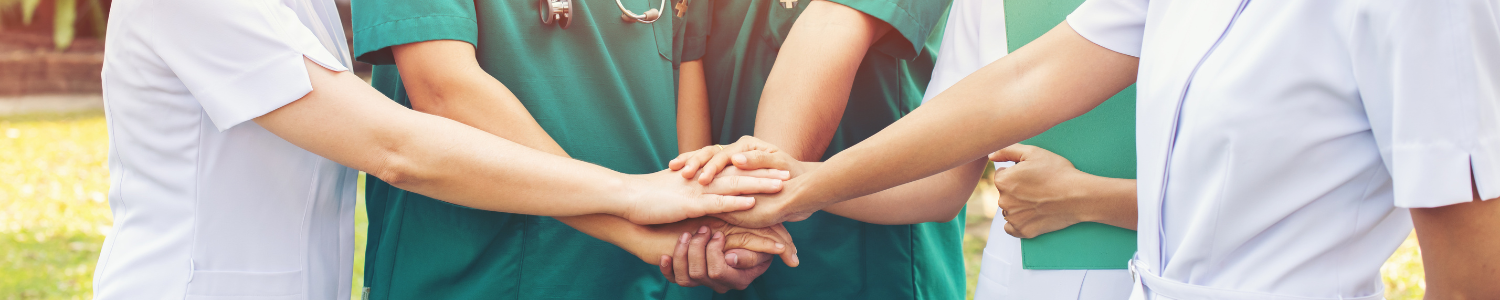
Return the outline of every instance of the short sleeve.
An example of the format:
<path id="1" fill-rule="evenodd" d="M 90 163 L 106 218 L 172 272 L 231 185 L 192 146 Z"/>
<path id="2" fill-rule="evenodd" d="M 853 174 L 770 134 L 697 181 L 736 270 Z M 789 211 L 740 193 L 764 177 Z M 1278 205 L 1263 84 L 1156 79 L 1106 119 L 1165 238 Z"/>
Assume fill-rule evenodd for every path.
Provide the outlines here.
<path id="1" fill-rule="evenodd" d="M 1392 179 L 1396 206 L 1412 208 L 1435 207 L 1472 201 L 1472 189 L 1477 188 L 1483 200 L 1500 197 L 1500 111 L 1500 31 L 1494 26 L 1500 19 L 1500 8 L 1482 0 L 1370 0 L 1356 13 L 1350 41 L 1356 81 L 1376 141 Z"/>
<path id="2" fill-rule="evenodd" d="M 681 17 L 674 24 L 681 26 L 682 30 L 677 32 L 676 40 L 680 42 L 680 51 L 678 63 L 697 60 L 701 59 L 706 52 L 708 37 L 713 20 L 713 7 L 716 1 L 712 0 L 674 0 L 679 6 Z"/>
<path id="3" fill-rule="evenodd" d="M 467 42 L 473 45 L 478 45 L 478 25 L 474 0 L 360 0 L 351 2 L 354 51 L 357 60 L 376 65 L 394 64 L 394 58 L 389 47 L 411 43 L 436 40 L 455 40 Z M 531 14 L 514 16 L 518 18 L 528 17 L 533 19 L 538 18 L 534 10 Z"/>
<path id="4" fill-rule="evenodd" d="M 303 57 L 331 70 L 342 71 L 347 70 L 298 18 L 295 11 L 278 1 L 223 1 L 168 0 L 155 2 L 153 7 L 143 7 L 144 13 L 134 16 L 151 34 L 144 38 L 153 50 L 198 101 L 217 129 L 222 131 L 270 112 L 304 96 L 313 90 Z"/>
<path id="5" fill-rule="evenodd" d="M 1140 57 L 1148 11 L 1149 0 L 1088 0 L 1082 4 L 1068 16 L 1066 20 L 1071 28 L 1083 37 L 1100 46 L 1116 52 L 1136 57 Z"/>
<path id="6" fill-rule="evenodd" d="M 917 57 L 930 34 L 936 29 L 944 13 L 949 7 L 951 0 L 829 0 L 855 9 L 863 13 L 881 20 L 893 27 L 894 31 L 877 41 L 871 48 L 876 51 L 884 52 L 901 59 L 911 59 Z"/>

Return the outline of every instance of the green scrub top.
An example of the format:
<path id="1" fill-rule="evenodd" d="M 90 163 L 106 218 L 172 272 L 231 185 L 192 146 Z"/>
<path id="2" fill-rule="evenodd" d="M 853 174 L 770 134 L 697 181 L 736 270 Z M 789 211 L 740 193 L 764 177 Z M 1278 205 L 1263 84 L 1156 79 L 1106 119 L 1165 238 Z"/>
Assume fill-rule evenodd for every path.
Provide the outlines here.
<path id="1" fill-rule="evenodd" d="M 716 296 L 720 299 L 959 299 L 965 296 L 965 274 L 961 250 L 964 225 L 962 214 L 950 222 L 892 226 L 869 224 L 820 211 L 804 221 L 785 224 L 799 247 L 802 266 L 791 269 L 779 261 L 745 290 Z M 682 42 L 680 61 L 702 60 L 710 100 L 713 140 L 726 145 L 743 135 L 752 135 L 760 95 L 779 49 L 794 20 L 809 3 L 801 0 L 796 9 L 784 9 L 777 0 L 687 0 L 679 38 Z M 870 136 L 917 108 L 931 74 L 935 54 L 931 51 L 941 39 L 939 31 L 950 0 L 832 0 L 885 21 L 896 29 L 873 45 L 859 67 L 842 121 L 824 159 Z"/>
<path id="2" fill-rule="evenodd" d="M 666 169 L 666 160 L 676 155 L 675 94 L 672 72 L 672 18 L 663 18 L 654 24 L 624 23 L 614 0 L 573 0 L 574 21 L 568 29 L 540 23 L 535 0 L 362 0 L 353 2 L 354 45 L 359 60 L 377 65 L 373 71 L 372 85 L 399 103 L 410 106 L 391 54 L 390 46 L 430 40 L 458 40 L 474 44 L 479 65 L 511 90 L 552 138 L 573 157 L 625 173 L 648 173 Z M 683 288 L 664 280 L 656 267 L 615 246 L 582 233 L 552 218 L 469 209 L 402 190 L 371 177 L 366 188 L 370 223 L 365 278 L 371 299 L 704 299 L 713 293 L 708 288 Z M 622 0 L 628 8 L 639 13 L 658 6 L 658 0 Z"/>

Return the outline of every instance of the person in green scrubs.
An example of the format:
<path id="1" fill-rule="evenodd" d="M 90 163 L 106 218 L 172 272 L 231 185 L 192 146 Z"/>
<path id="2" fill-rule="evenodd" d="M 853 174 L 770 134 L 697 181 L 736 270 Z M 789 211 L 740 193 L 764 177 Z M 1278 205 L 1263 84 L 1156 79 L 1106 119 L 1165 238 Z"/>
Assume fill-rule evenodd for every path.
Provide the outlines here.
<path id="1" fill-rule="evenodd" d="M 676 154 L 672 18 L 662 18 L 653 23 L 621 21 L 621 11 L 610 1 L 574 0 L 569 27 L 539 21 L 537 1 L 414 1 L 372 0 L 353 2 L 354 50 L 358 59 L 375 65 L 370 84 L 394 100 L 416 110 L 449 118 L 536 149 L 593 163 L 624 173 L 652 173 L 666 168 L 666 159 Z M 620 218 L 604 215 L 552 218 L 469 209 L 403 190 L 375 178 L 368 178 L 366 190 L 370 223 L 365 268 L 366 297 L 379 299 L 703 299 L 713 292 L 708 289 L 684 289 L 661 278 L 652 264 L 669 253 L 684 232 L 711 229 L 729 236 L 748 235 L 756 238 L 728 238 L 732 248 L 796 255 L 784 228 L 749 229 L 733 227 L 713 218 L 699 218 L 667 225 L 639 226 Z M 658 1 L 628 0 L 623 4 L 639 13 L 657 7 Z M 775 178 L 777 173 L 762 173 L 760 177 Z M 795 265 L 796 258 L 782 256 Z"/>
<path id="2" fill-rule="evenodd" d="M 801 161 L 819 161 L 861 141 L 916 108 L 920 102 L 934 63 L 933 47 L 942 35 L 935 32 L 950 1 L 854 0 L 794 1 L 718 0 L 678 0 L 683 13 L 681 61 L 701 64 L 708 99 L 712 140 L 725 145 L 750 134 L 777 145 Z M 856 202 L 818 212 L 803 221 L 785 224 L 799 245 L 802 265 L 795 270 L 777 262 L 744 289 L 719 295 L 715 299 L 957 299 L 965 296 L 965 276 L 961 250 L 963 225 L 962 199 L 931 214 L 901 213 L 910 220 L 879 220 L 883 225 L 868 222 L 898 214 L 862 206 Z M 949 198 L 967 199 L 984 161 L 968 168 L 968 186 Z M 698 170 L 688 167 L 683 173 L 690 176 Z"/>

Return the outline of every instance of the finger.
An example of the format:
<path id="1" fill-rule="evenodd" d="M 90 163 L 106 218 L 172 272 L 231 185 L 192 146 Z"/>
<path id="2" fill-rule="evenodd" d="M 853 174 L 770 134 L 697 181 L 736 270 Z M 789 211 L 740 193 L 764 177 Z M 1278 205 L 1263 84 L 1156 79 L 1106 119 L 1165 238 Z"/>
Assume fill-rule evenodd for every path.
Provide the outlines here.
<path id="1" fill-rule="evenodd" d="M 989 155 L 989 160 L 997 162 L 1020 162 L 1025 160 L 1027 154 L 1028 154 L 1038 148 L 1037 147 L 1028 145 L 1017 144 L 1013 144 L 993 153 Z"/>
<path id="2" fill-rule="evenodd" d="M 725 252 L 725 263 L 730 267 L 737 269 L 746 269 L 758 266 L 770 260 L 775 257 L 774 255 L 742 249 L 731 249 Z"/>
<path id="3" fill-rule="evenodd" d="M 736 166 L 737 167 L 728 167 L 718 174 L 719 178 L 734 176 L 751 177 L 784 180 L 790 180 L 790 172 L 777 169 L 749 169 Z"/>
<path id="4" fill-rule="evenodd" d="M 733 165 L 742 169 L 768 169 L 789 170 L 791 162 L 786 160 L 785 156 L 779 155 L 757 150 L 731 154 L 729 159 Z"/>
<path id="5" fill-rule="evenodd" d="M 740 233 L 733 233 L 726 236 L 726 249 L 745 249 L 750 251 L 774 254 L 784 254 L 788 250 L 785 244 L 772 238 L 748 232 L 742 232 Z"/>
<path id="6" fill-rule="evenodd" d="M 688 152 L 682 153 L 677 156 L 673 159 L 669 161 L 669 169 L 675 171 L 682 169 L 686 164 L 686 159 L 698 151 L 690 151 Z"/>
<path id="7" fill-rule="evenodd" d="M 784 262 L 790 267 L 797 267 L 800 263 L 800 259 L 798 256 L 798 250 L 790 234 L 784 226 L 784 224 L 777 224 L 767 228 L 777 235 L 787 247 L 787 251 L 782 254 Z"/>
<path id="8" fill-rule="evenodd" d="M 755 203 L 755 199 L 751 197 L 735 196 L 727 196 L 716 193 L 707 192 L 699 197 L 704 201 L 699 201 L 700 209 L 700 213 L 696 214 L 692 214 L 692 217 L 714 214 L 747 210 L 753 208 Z M 770 179 L 757 179 L 760 180 L 772 180 Z"/>
<path id="9" fill-rule="evenodd" d="M 704 187 L 703 193 L 707 194 L 730 195 L 757 194 L 771 194 L 779 192 L 782 188 L 783 180 L 777 179 L 758 178 L 739 176 L 733 176 L 720 179 L 709 184 Z"/>
<path id="10" fill-rule="evenodd" d="M 670 281 L 675 281 L 671 265 L 672 257 L 667 255 L 662 255 L 659 260 L 658 264 L 663 275 L 665 279 L 666 278 Z"/>
<path id="11" fill-rule="evenodd" d="M 1006 233 L 1014 237 L 1025 239 L 1031 238 L 1031 236 L 1028 236 L 1021 231 L 1014 223 L 1007 222 L 1005 228 Z"/>
<path id="12" fill-rule="evenodd" d="M 703 168 L 699 175 L 699 179 L 700 184 L 707 185 L 714 181 L 715 177 L 719 171 L 730 164 L 730 156 L 735 153 L 741 152 L 741 146 L 733 145 L 731 147 L 714 155 L 705 163 Z"/>
<path id="13" fill-rule="evenodd" d="M 700 228 L 698 232 L 693 235 L 689 242 L 688 257 L 688 266 L 689 277 L 701 284 L 712 285 L 710 280 L 707 276 L 707 272 L 705 248 L 710 235 L 707 226 Z"/>
<path id="14" fill-rule="evenodd" d="M 703 165 L 701 164 L 707 161 L 713 156 L 719 152 L 718 146 L 712 145 L 693 152 L 690 156 L 685 159 L 683 168 L 680 172 L 685 179 L 692 179 L 697 173 Z"/>
<path id="15" fill-rule="evenodd" d="M 678 284 L 685 287 L 694 287 L 698 285 L 688 275 L 688 241 L 691 236 L 689 233 L 683 233 L 679 239 L 678 243 L 673 255 L 673 266 L 675 281 Z"/>
<path id="16" fill-rule="evenodd" d="M 708 277 L 713 280 L 718 281 L 723 281 L 734 270 L 729 270 L 730 266 L 726 261 L 726 256 L 724 252 L 725 240 L 723 232 L 715 231 L 712 238 L 708 243 L 705 252 Z"/>

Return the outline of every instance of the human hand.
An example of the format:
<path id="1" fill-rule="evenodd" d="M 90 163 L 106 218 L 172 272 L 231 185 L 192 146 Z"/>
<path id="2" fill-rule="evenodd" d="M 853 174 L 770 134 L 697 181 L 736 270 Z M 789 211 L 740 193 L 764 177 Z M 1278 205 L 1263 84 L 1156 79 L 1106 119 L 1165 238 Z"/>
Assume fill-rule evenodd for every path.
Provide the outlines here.
<path id="1" fill-rule="evenodd" d="M 719 172 L 732 163 L 732 157 L 737 154 L 750 151 L 759 151 L 769 154 L 779 154 L 784 155 L 777 146 L 771 144 L 750 136 L 743 136 L 733 144 L 720 146 L 708 146 L 696 151 L 684 153 L 669 162 L 669 169 L 679 171 L 682 176 L 689 179 L 696 177 L 700 184 L 708 185 L 717 177 Z M 794 170 L 797 166 L 795 159 L 785 156 L 788 160 L 780 167 L 775 169 L 786 170 L 800 175 L 800 169 Z M 745 168 L 740 169 L 753 170 L 753 168 Z"/>
<path id="2" fill-rule="evenodd" d="M 701 185 L 690 179 L 685 179 L 669 169 L 646 175 L 630 175 L 632 182 L 628 183 L 627 197 L 628 205 L 617 215 L 637 224 L 663 224 L 718 213 L 749 209 L 755 205 L 754 198 L 737 195 L 776 193 L 781 190 L 784 179 L 790 178 L 785 171 L 765 169 L 763 170 L 722 172 L 716 180 L 706 185 Z"/>
<path id="3" fill-rule="evenodd" d="M 1012 161 L 1017 163 L 1013 166 L 999 169 L 994 172 L 994 184 L 998 191 L 1002 217 L 1007 223 L 1004 228 L 1007 234 L 1020 238 L 1031 238 L 1089 220 L 1079 208 L 1087 197 L 1080 192 L 1089 188 L 1086 181 L 1091 175 L 1077 170 L 1070 161 L 1049 151 L 1035 146 L 1016 144 L 1000 150 L 989 155 L 990 160 L 998 162 Z"/>
<path id="4" fill-rule="evenodd" d="M 743 290 L 748 284 L 767 270 L 771 263 L 772 255 L 741 249 L 732 249 L 725 252 L 726 240 L 723 232 L 714 231 L 711 239 L 707 227 L 702 227 L 697 233 L 690 236 L 686 233 L 680 238 L 672 257 L 662 257 L 659 267 L 666 278 L 682 286 L 693 287 L 700 285 L 707 285 L 719 293 L 725 293 L 730 289 Z"/>

